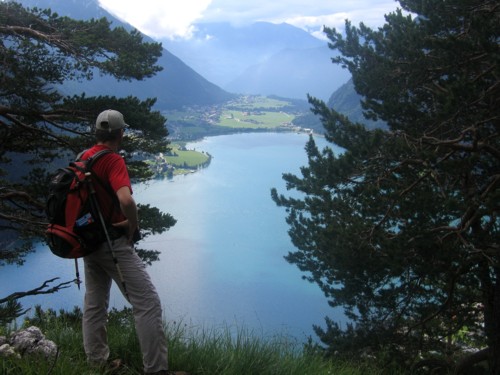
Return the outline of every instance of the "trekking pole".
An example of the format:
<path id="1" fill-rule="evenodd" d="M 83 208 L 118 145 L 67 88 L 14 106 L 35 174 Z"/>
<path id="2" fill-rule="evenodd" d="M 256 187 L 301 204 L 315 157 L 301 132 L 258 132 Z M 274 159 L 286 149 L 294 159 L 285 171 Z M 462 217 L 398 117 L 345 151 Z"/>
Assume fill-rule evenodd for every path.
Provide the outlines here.
<path id="1" fill-rule="evenodd" d="M 130 302 L 129 297 L 127 290 L 125 281 L 119 265 L 118 260 L 114 251 L 104 219 L 95 193 L 96 193 L 91 179 L 91 173 L 87 171 L 86 176 L 89 184 L 90 192 L 90 201 L 94 208 L 96 212 L 98 212 L 100 222 L 104 231 L 106 238 L 107 243 L 113 259 L 113 261 L 117 270 L 126 300 Z"/>
<path id="2" fill-rule="evenodd" d="M 81 283 L 79 270 L 77 257 L 76 259 L 75 257 L 75 266 L 76 278 L 75 283 L 76 283 L 79 290 L 80 290 L 80 286 L 82 282 Z"/>

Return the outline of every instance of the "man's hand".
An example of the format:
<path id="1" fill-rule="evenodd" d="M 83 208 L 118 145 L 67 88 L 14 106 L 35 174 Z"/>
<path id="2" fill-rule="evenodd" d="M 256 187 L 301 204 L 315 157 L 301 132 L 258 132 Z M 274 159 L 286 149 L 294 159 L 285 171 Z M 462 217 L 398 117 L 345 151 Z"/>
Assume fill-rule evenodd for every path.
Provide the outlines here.
<path id="1" fill-rule="evenodd" d="M 116 226 L 126 229 L 127 236 L 129 243 L 133 244 L 134 240 L 134 235 L 138 229 L 138 220 L 137 207 L 135 201 L 132 196 L 130 190 L 127 186 L 125 186 L 117 190 L 117 195 L 120 205 L 120 207 L 127 220 L 114 224 Z"/>
<path id="2" fill-rule="evenodd" d="M 132 236 L 130 236 L 129 220 L 125 220 L 120 222 L 112 224 L 112 226 L 121 230 L 122 232 L 127 234 L 127 237 L 130 243 L 134 243 L 140 240 L 141 237 L 140 232 L 138 227 L 137 226 L 134 232 L 132 232 Z"/>

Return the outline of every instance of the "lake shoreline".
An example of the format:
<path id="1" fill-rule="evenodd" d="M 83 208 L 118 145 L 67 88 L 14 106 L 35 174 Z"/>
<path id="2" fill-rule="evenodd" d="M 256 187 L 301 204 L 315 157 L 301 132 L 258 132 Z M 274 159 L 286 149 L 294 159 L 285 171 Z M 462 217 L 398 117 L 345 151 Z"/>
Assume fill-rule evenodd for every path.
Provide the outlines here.
<path id="1" fill-rule="evenodd" d="M 305 146 L 309 138 L 306 134 L 285 133 L 247 133 L 237 135 L 208 137 L 202 141 L 188 143 L 187 147 L 210 153 L 213 157 L 210 167 L 187 175 L 176 176 L 171 180 L 155 180 L 133 185 L 136 201 L 141 204 L 148 204 L 172 215 L 178 222 L 167 232 L 149 237 L 139 243 L 140 248 L 160 251 L 160 260 L 147 268 L 161 298 L 167 321 L 183 321 L 194 325 L 216 327 L 225 325 L 248 328 L 266 335 L 286 333 L 305 343 L 309 336 L 314 336 L 313 325 L 324 326 L 324 317 L 329 316 L 336 321 L 346 321 L 342 313 L 330 307 L 319 287 L 302 280 L 302 272 L 285 261 L 284 256 L 294 249 L 288 234 L 284 211 L 273 202 L 270 195 L 270 189 L 287 190 L 281 177 L 283 173 L 300 173 L 300 167 L 307 163 Z M 3 294 L 35 288 L 45 280 L 57 277 L 62 281 L 73 280 L 75 276 L 74 262 L 56 257 L 46 248 L 41 247 L 27 257 L 25 266 L 5 266 L 0 277 Z M 75 285 L 49 297 L 39 296 L 22 301 L 28 308 L 38 304 L 45 308 L 68 309 L 82 305 L 84 289 L 78 290 Z M 114 284 L 111 293 L 110 307 L 120 309 L 128 304 Z M 324 138 L 317 137 L 318 146 L 326 145 Z M 84 268 L 80 259 L 80 272 Z"/>

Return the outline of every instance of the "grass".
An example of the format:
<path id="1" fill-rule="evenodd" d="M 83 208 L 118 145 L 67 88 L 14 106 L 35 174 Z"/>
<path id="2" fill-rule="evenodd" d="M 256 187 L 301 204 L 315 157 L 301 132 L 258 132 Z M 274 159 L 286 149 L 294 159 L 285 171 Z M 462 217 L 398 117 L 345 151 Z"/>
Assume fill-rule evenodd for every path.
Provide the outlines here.
<path id="1" fill-rule="evenodd" d="M 262 109 L 266 108 L 271 109 L 275 109 L 290 106 L 290 103 L 286 101 L 267 97 L 263 96 L 242 96 L 234 103 L 229 103 L 233 106 L 237 106 L 243 109 Z"/>
<path id="2" fill-rule="evenodd" d="M 232 103 L 221 113 L 217 125 L 225 127 L 248 129 L 273 129 L 284 126 L 289 126 L 296 116 L 280 110 L 290 104 L 284 101 L 263 97 L 245 96 L 240 98 L 237 102 Z"/>
<path id="3" fill-rule="evenodd" d="M 164 114 L 168 119 L 173 129 L 177 129 L 180 134 L 182 139 L 193 139 L 209 135 L 229 134 L 233 132 L 242 130 L 246 131 L 267 129 L 270 130 L 285 126 L 289 126 L 297 115 L 290 113 L 290 108 L 293 107 L 292 103 L 282 100 L 260 96 L 242 96 L 222 106 L 217 106 L 197 108 L 191 108 L 181 111 L 177 110 L 167 111 Z"/>
<path id="4" fill-rule="evenodd" d="M 174 154 L 178 156 L 165 156 L 164 158 L 168 163 L 173 165 L 177 167 L 181 167 L 185 166 L 193 168 L 203 164 L 207 162 L 209 158 L 207 154 L 193 150 L 189 150 L 181 149 L 181 146 L 178 144 L 172 144 L 171 146 L 173 155 Z"/>
<path id="5" fill-rule="evenodd" d="M 293 115 L 282 112 L 270 111 L 256 111 L 252 112 L 233 110 L 225 110 L 221 116 L 218 125 L 235 128 L 255 129 L 266 128 L 272 129 L 289 124 L 293 121 L 294 117 Z"/>
<path id="6" fill-rule="evenodd" d="M 175 175 L 191 173 L 197 169 L 206 166 L 210 163 L 210 155 L 203 152 L 199 152 L 194 150 L 187 150 L 180 144 L 174 142 L 171 146 L 171 155 L 166 155 L 160 154 L 155 156 L 154 159 L 147 161 L 150 167 L 157 177 L 167 177 Z"/>
<path id="7" fill-rule="evenodd" d="M 169 361 L 171 369 L 186 371 L 193 375 L 350 375 L 388 374 L 373 365 L 361 362 L 353 363 L 329 360 L 323 357 L 317 348 L 301 345 L 292 338 L 285 336 L 276 336 L 269 338 L 264 338 L 244 328 L 226 327 L 211 329 L 200 327 L 191 327 L 185 324 L 173 322 L 166 325 L 165 330 L 169 339 Z M 20 359 L 11 357 L 3 360 L 0 365 L 0 373 L 4 375 L 17 374 L 31 375 L 48 374 L 58 375 L 77 374 L 106 374 L 102 370 L 89 368 L 82 348 L 81 313 L 77 309 L 71 314 L 60 312 L 58 316 L 54 311 L 43 312 L 38 308 L 35 317 L 25 323 L 26 326 L 33 325 L 40 327 L 48 339 L 53 340 L 61 351 L 56 359 L 38 357 L 30 355 Z M 109 315 L 108 334 L 111 352 L 110 359 L 121 358 L 125 364 L 118 374 L 131 375 L 142 374 L 142 362 L 130 308 L 122 311 L 112 310 Z"/>

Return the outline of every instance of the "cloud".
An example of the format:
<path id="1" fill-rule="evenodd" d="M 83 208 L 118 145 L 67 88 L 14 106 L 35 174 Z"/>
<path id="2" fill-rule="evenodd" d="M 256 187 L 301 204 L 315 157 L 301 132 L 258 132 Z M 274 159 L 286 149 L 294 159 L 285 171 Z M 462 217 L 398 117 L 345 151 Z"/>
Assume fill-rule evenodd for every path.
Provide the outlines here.
<path id="1" fill-rule="evenodd" d="M 350 19 L 349 18 L 348 14 L 344 12 L 334 13 L 334 14 L 318 16 L 302 16 L 290 18 L 285 20 L 284 22 L 305 30 L 320 39 L 327 39 L 323 31 L 323 27 L 334 27 L 338 29 L 344 28 L 343 27 L 346 19 Z"/>
<path id="2" fill-rule="evenodd" d="M 338 30 L 343 30 L 346 20 L 350 20 L 353 25 L 357 25 L 362 22 L 369 27 L 377 27 L 382 26 L 385 20 L 384 16 L 396 9 L 393 1 L 386 1 L 376 6 L 371 5 L 370 7 L 362 6 L 364 2 L 358 1 L 359 8 L 351 8 L 351 9 L 328 14 L 328 13 L 312 16 L 298 16 L 285 19 L 284 22 L 305 30 L 319 38 L 326 38 L 323 33 L 323 27 L 335 28 Z"/>
<path id="3" fill-rule="evenodd" d="M 194 31 L 193 24 L 197 22 L 227 22 L 236 26 L 249 24 L 260 21 L 279 23 L 285 22 L 308 31 L 314 35 L 321 36 L 323 25 L 339 29 L 343 28 L 345 19 L 349 19 L 355 24 L 362 22 L 371 27 L 380 26 L 384 23 L 384 15 L 395 10 L 398 4 L 395 0 L 352 0 L 348 1 L 302 0 L 271 1 L 267 0 L 244 1 L 240 0 L 115 0 L 99 0 L 101 6 L 111 13 L 134 26 L 144 33 L 154 38 L 190 38 Z"/>
<path id="4" fill-rule="evenodd" d="M 301 21 L 306 23 L 310 26 L 328 25 L 334 26 L 343 25 L 346 17 L 355 23 L 364 22 L 368 25 L 381 25 L 384 20 L 384 14 L 394 11 L 398 4 L 395 0 L 353 0 L 341 2 L 336 2 L 321 0 L 295 0 L 277 1 L 261 0 L 245 1 L 223 0 L 213 0 L 203 15 L 203 20 L 209 22 L 229 22 L 235 24 L 242 24 L 259 21 L 266 21 L 275 23 L 290 22 L 297 24 Z"/>
<path id="5" fill-rule="evenodd" d="M 109 12 L 132 25 L 148 36 L 155 38 L 160 38 L 164 37 L 173 38 L 177 37 L 188 38 L 192 35 L 193 29 L 192 24 L 200 19 L 207 8 L 210 4 L 212 0 L 182 0 L 178 1 L 166 0 L 142 0 L 138 1 L 122 0 L 99 0 L 100 5 Z"/>

